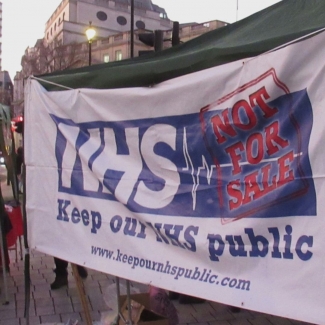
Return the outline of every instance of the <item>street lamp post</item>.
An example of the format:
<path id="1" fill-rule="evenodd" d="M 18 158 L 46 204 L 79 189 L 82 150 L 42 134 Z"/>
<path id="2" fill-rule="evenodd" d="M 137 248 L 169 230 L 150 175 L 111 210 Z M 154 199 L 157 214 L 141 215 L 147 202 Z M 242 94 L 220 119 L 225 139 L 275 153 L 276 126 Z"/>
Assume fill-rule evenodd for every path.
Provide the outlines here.
<path id="1" fill-rule="evenodd" d="M 96 34 L 96 30 L 92 27 L 92 23 L 90 20 L 89 25 L 89 26 L 87 30 L 86 31 L 86 35 L 88 40 L 89 48 L 89 67 L 91 64 L 91 47 L 92 41 Z"/>
<path id="2" fill-rule="evenodd" d="M 133 58 L 134 56 L 134 0 L 131 0 L 131 16 L 130 23 L 131 21 L 130 32 L 131 44 L 130 53 L 130 57 Z"/>

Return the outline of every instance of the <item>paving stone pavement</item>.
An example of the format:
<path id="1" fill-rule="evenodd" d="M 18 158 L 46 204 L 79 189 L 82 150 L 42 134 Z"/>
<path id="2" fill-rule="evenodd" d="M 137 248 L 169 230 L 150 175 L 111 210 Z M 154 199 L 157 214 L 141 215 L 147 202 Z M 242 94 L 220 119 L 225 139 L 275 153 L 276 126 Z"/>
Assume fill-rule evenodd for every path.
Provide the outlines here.
<path id="1" fill-rule="evenodd" d="M 75 281 L 69 263 L 69 286 L 51 292 L 50 284 L 54 279 L 55 274 L 53 273 L 54 263 L 53 257 L 36 251 L 30 251 L 30 269 L 31 287 L 29 316 L 29 325 L 45 324 L 50 325 L 65 325 L 70 320 L 78 320 L 78 325 L 86 325 L 82 306 Z M 202 304 L 190 304 L 186 305 L 173 301 L 179 315 L 179 323 L 185 325 L 293 325 L 312 325 L 307 323 L 251 311 L 242 310 L 238 313 L 231 312 L 228 306 L 218 303 L 207 301 Z M 26 318 L 24 317 L 25 299 L 24 274 L 24 261 L 19 254 L 16 261 L 15 251 L 10 250 L 10 274 L 7 274 L 7 286 L 8 304 L 6 304 L 3 274 L 0 274 L 0 325 L 26 325 Z M 88 279 L 83 280 L 89 307 L 94 324 L 100 325 L 101 316 L 109 309 L 105 302 L 104 297 L 108 287 L 114 285 L 115 278 L 107 274 L 88 269 Z M 10 199 L 10 187 L 2 180 L 1 185 L 2 192 L 5 199 Z M 137 283 L 131 285 L 143 292 L 148 289 L 145 285 Z"/>

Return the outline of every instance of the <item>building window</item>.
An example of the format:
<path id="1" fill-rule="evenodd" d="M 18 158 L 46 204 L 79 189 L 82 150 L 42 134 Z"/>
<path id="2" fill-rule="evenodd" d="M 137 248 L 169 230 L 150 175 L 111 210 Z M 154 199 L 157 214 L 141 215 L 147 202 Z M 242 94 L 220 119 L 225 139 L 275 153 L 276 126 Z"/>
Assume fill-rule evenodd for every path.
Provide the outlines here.
<path id="1" fill-rule="evenodd" d="M 66 20 L 65 19 L 65 13 L 63 13 L 62 21 Z"/>
<path id="2" fill-rule="evenodd" d="M 117 19 L 117 23 L 121 25 L 122 25 L 122 26 L 127 24 L 127 19 L 126 18 L 122 16 L 118 16 Z"/>
<path id="3" fill-rule="evenodd" d="M 115 61 L 119 61 L 122 60 L 122 51 L 120 50 L 116 50 L 115 53 Z"/>
<path id="4" fill-rule="evenodd" d="M 137 21 L 136 23 L 136 27 L 139 29 L 145 29 L 145 23 L 142 21 Z"/>
<path id="5" fill-rule="evenodd" d="M 102 11 L 98 11 L 96 15 L 98 19 L 102 21 L 106 21 L 107 19 L 107 15 L 106 13 Z"/>
<path id="6" fill-rule="evenodd" d="M 110 59 L 108 54 L 104 54 L 103 58 L 103 62 L 105 62 L 106 63 L 110 61 Z"/>

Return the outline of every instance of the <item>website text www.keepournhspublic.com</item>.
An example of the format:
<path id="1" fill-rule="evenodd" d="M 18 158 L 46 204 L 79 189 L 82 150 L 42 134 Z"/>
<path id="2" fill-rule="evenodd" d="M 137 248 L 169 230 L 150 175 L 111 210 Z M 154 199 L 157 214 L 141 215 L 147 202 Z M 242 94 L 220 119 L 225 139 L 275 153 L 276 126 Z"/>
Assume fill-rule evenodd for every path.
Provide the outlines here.
<path id="1" fill-rule="evenodd" d="M 167 261 L 163 263 L 126 254 L 125 254 L 118 249 L 116 252 L 99 247 L 93 246 L 91 248 L 91 254 L 94 255 L 121 263 L 128 264 L 132 269 L 143 268 L 155 272 L 164 273 L 174 277 L 174 279 L 185 278 L 191 280 L 199 281 L 231 288 L 249 291 L 250 289 L 250 281 L 242 279 L 226 277 L 220 278 L 210 270 L 202 269 L 198 267 L 190 268 L 185 268 L 171 264 Z"/>

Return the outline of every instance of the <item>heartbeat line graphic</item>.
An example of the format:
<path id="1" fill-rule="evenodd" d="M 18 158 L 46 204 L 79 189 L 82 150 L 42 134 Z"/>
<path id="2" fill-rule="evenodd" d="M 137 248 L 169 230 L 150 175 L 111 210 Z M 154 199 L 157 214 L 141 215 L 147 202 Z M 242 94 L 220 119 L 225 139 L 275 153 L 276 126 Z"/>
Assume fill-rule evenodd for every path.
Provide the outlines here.
<path id="1" fill-rule="evenodd" d="M 197 189 L 200 184 L 200 173 L 205 170 L 207 174 L 206 178 L 209 185 L 211 180 L 211 179 L 215 166 L 209 166 L 204 156 L 202 154 L 202 166 L 198 167 L 196 173 L 194 168 L 193 163 L 188 151 L 186 132 L 186 128 L 184 128 L 183 137 L 183 152 L 186 164 L 186 167 L 183 168 L 184 171 L 188 171 L 191 170 L 191 174 L 193 182 L 192 191 L 192 195 L 193 203 L 192 207 L 194 211 L 196 207 L 196 193 Z"/>

